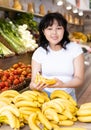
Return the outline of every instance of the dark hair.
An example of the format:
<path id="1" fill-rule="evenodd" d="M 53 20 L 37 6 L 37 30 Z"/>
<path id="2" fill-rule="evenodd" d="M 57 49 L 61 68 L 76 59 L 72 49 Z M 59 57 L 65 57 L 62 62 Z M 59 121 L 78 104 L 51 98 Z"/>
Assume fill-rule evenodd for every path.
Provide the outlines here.
<path id="1" fill-rule="evenodd" d="M 55 13 L 49 13 L 45 15 L 42 19 L 39 24 L 39 29 L 38 27 L 39 31 L 39 44 L 38 42 L 39 46 L 40 46 L 47 50 L 48 42 L 48 41 L 45 37 L 43 31 L 45 29 L 49 26 L 52 26 L 55 19 L 56 20 L 57 20 L 59 26 L 63 26 L 64 30 L 64 34 L 63 39 L 57 44 L 61 45 L 64 49 L 66 49 L 66 45 L 70 42 L 69 37 L 69 32 L 67 30 L 67 22 L 65 18 L 64 19 L 63 15 L 57 12 L 53 12 Z"/>

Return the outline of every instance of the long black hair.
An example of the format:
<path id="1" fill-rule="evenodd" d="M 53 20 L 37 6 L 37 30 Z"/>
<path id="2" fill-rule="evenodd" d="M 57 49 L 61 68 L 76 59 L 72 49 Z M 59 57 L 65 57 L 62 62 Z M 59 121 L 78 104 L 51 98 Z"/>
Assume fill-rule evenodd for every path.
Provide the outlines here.
<path id="1" fill-rule="evenodd" d="M 47 50 L 47 46 L 50 45 L 47 43 L 49 43 L 45 36 L 44 35 L 43 30 L 47 28 L 48 26 L 52 26 L 55 19 L 56 20 L 57 20 L 59 26 L 63 26 L 64 30 L 64 34 L 63 39 L 57 44 L 61 45 L 64 49 L 66 49 L 66 45 L 70 42 L 69 37 L 69 32 L 67 30 L 67 22 L 65 18 L 64 19 L 63 15 L 57 12 L 53 12 L 55 13 L 49 13 L 44 16 L 40 22 L 39 25 L 38 30 L 39 28 L 39 43 L 38 41 L 39 46 L 40 46 Z"/>

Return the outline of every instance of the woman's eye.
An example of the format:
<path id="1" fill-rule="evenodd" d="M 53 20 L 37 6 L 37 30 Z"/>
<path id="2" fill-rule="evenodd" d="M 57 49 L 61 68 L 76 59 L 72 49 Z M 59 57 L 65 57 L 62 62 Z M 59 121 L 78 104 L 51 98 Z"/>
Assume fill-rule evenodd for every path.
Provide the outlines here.
<path id="1" fill-rule="evenodd" d="M 52 28 L 48 28 L 48 30 L 52 30 Z"/>
<path id="2" fill-rule="evenodd" d="M 62 29 L 62 27 L 57 27 L 58 30 Z"/>

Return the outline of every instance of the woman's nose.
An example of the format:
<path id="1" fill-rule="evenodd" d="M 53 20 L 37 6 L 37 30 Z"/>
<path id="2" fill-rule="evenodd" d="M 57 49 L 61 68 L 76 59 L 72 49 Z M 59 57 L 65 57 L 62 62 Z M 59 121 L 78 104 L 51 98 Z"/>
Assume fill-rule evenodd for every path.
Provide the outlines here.
<path id="1" fill-rule="evenodd" d="M 52 33 L 55 34 L 57 33 L 57 30 L 55 29 L 53 29 Z"/>

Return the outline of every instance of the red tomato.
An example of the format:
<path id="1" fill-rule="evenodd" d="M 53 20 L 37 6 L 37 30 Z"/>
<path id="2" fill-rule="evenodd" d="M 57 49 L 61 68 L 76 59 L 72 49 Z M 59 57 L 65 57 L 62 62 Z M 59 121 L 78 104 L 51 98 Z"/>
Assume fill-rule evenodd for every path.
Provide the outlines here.
<path id="1" fill-rule="evenodd" d="M 16 78 L 13 82 L 14 85 L 16 85 L 20 83 L 19 79 Z"/>

